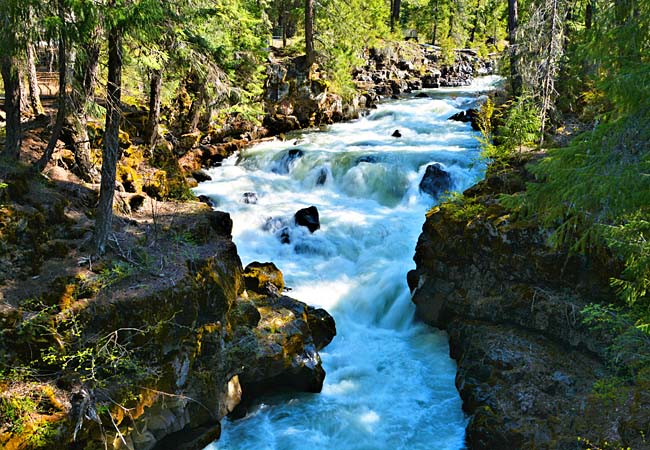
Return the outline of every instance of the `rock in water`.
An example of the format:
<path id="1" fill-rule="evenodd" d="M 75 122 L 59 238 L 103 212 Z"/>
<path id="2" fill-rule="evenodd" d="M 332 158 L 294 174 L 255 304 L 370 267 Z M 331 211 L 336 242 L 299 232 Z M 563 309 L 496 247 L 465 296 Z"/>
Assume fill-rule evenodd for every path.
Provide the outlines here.
<path id="1" fill-rule="evenodd" d="M 210 181 L 213 179 L 212 178 L 205 170 L 201 169 L 199 170 L 193 171 L 191 175 L 196 181 L 200 183 L 201 182 Z"/>
<path id="2" fill-rule="evenodd" d="M 425 173 L 419 185 L 420 191 L 428 194 L 436 198 L 441 193 L 447 190 L 451 187 L 451 176 L 447 171 L 443 170 L 442 165 L 438 163 L 434 163 L 427 166 Z"/>
<path id="3" fill-rule="evenodd" d="M 395 130 L 392 134 L 391 136 L 394 137 L 398 138 L 402 137 L 402 136 L 399 130 Z"/>
<path id="4" fill-rule="evenodd" d="M 289 173 L 295 161 L 302 157 L 304 155 L 304 151 L 300 149 L 292 149 L 285 153 L 284 153 L 273 170 L 274 173 L 283 174 Z"/>
<path id="5" fill-rule="evenodd" d="M 307 227 L 311 234 L 320 228 L 319 215 L 317 208 L 315 206 L 311 206 L 300 210 L 294 216 L 296 225 L 303 226 Z"/>
<path id="6" fill-rule="evenodd" d="M 258 200 L 258 195 L 254 192 L 246 192 L 242 194 L 242 197 L 240 201 L 245 204 L 257 204 Z"/>
<path id="7" fill-rule="evenodd" d="M 417 98 L 429 98 L 429 95 L 427 93 L 421 92 L 417 94 L 414 96 Z"/>
<path id="8" fill-rule="evenodd" d="M 327 170 L 328 169 L 322 168 L 321 168 L 319 172 L 318 176 L 316 180 L 316 185 L 324 185 L 327 180 L 328 175 Z"/>
<path id="9" fill-rule="evenodd" d="M 330 343 L 336 334 L 336 326 L 333 317 L 328 312 L 321 308 L 315 308 L 307 305 L 307 319 L 317 351 L 320 350 Z"/>
<path id="10" fill-rule="evenodd" d="M 282 272 L 271 262 L 262 263 L 255 261 L 246 266 L 243 276 L 246 289 L 256 292 L 263 295 L 279 295 L 284 288 L 284 281 Z"/>
<path id="11" fill-rule="evenodd" d="M 479 117 L 479 110 L 472 108 L 455 114 L 448 118 L 448 120 L 451 120 L 463 122 L 470 122 L 473 129 L 479 132 L 480 128 L 478 121 Z"/>

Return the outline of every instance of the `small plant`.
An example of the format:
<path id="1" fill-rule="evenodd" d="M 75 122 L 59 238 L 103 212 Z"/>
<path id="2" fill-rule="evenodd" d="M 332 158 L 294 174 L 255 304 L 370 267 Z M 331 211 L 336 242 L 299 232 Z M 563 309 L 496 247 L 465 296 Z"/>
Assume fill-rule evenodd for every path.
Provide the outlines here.
<path id="1" fill-rule="evenodd" d="M 101 270 L 98 278 L 98 282 L 101 288 L 106 288 L 132 276 L 135 272 L 135 267 L 130 263 L 122 261 L 115 261 L 108 267 Z"/>
<path id="2" fill-rule="evenodd" d="M 474 198 L 469 198 L 458 192 L 453 192 L 444 197 L 442 202 L 440 208 L 449 214 L 454 220 L 462 222 L 469 222 L 481 216 L 485 211 L 485 206 L 479 202 Z"/>
<path id="3" fill-rule="evenodd" d="M 538 141 L 540 136 L 541 122 L 539 111 L 531 99 L 527 97 L 523 96 L 505 106 L 506 110 L 503 120 L 503 125 L 498 128 L 497 133 L 498 138 L 497 141 L 498 145 L 507 151 L 511 151 L 517 149 L 521 152 L 524 146 L 533 145 Z"/>

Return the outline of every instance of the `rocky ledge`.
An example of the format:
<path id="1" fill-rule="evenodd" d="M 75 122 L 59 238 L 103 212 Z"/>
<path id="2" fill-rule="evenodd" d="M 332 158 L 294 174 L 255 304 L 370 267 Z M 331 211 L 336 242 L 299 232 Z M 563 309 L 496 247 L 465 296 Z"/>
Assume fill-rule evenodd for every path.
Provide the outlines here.
<path id="1" fill-rule="evenodd" d="M 232 223 L 228 215 L 196 202 L 182 204 L 189 210 L 168 221 L 163 213 L 158 219 L 158 246 L 163 240 L 171 245 L 164 253 L 187 252 L 186 265 L 148 266 L 134 275 L 118 276 L 127 266 L 122 263 L 100 269 L 71 266 L 71 274 L 64 274 L 65 259 L 58 259 L 58 277 L 49 282 L 44 271 L 39 275 L 47 290 L 30 292 L 31 299 L 25 299 L 17 284 L 0 288 L 0 341 L 0 448 L 16 450 L 37 448 L 50 449 L 200 449 L 220 436 L 220 420 L 237 408 L 240 415 L 248 403 L 270 389 L 286 388 L 319 393 L 325 376 L 318 351 L 331 341 L 337 330 L 330 314 L 283 295 L 284 285 L 282 273 L 271 263 L 253 263 L 244 269 L 230 236 Z M 126 258 L 136 258 L 137 243 L 129 241 L 129 227 L 142 231 L 148 224 L 134 216 L 114 236 Z"/>
<path id="2" fill-rule="evenodd" d="M 417 268 L 409 273 L 408 279 L 418 316 L 427 323 L 448 331 L 451 356 L 458 362 L 456 385 L 463 401 L 463 409 L 470 416 L 465 441 L 470 449 L 518 449 L 647 448 L 646 435 L 650 425 L 650 395 L 644 386 L 629 384 L 619 390 L 606 388 L 614 369 L 605 354 L 610 342 L 608 337 L 583 324 L 583 308 L 587 302 L 611 302 L 613 296 L 607 280 L 618 269 L 610 262 L 574 256 L 552 249 L 546 244 L 547 232 L 533 222 L 514 221 L 497 200 L 498 194 L 522 191 L 530 178 L 523 161 L 519 161 L 506 171 L 489 170 L 485 180 L 464 193 L 463 201 L 444 204 L 429 211 L 417 246 L 415 258 Z"/>

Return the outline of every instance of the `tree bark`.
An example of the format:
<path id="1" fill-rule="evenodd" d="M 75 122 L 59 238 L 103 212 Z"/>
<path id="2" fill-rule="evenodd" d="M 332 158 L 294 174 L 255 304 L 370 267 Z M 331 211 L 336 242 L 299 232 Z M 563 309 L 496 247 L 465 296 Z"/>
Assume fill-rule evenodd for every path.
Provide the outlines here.
<path id="1" fill-rule="evenodd" d="M 20 155 L 20 149 L 22 136 L 21 121 L 21 111 L 20 107 L 21 99 L 21 87 L 19 78 L 18 63 L 18 58 L 7 53 L 2 56 L 2 75 L 5 91 L 6 134 L 3 154 L 13 159 L 18 159 Z"/>
<path id="2" fill-rule="evenodd" d="M 314 39 L 314 33 L 313 29 L 314 25 L 314 0 L 305 0 L 305 40 L 307 63 L 308 67 L 312 67 L 311 66 L 315 60 Z"/>
<path id="3" fill-rule="evenodd" d="M 158 136 L 158 126 L 160 118 L 161 102 L 162 74 L 162 69 L 158 69 L 156 70 L 152 70 L 150 76 L 150 86 L 149 109 L 148 122 L 145 131 L 145 141 L 149 150 L 152 151 L 155 146 Z"/>
<path id="4" fill-rule="evenodd" d="M 39 171 L 43 171 L 50 160 L 59 138 L 63 127 L 66 115 L 67 98 L 67 50 L 66 33 L 62 26 L 59 31 L 58 59 L 59 67 L 59 88 L 57 109 L 57 113 L 54 127 L 46 148 L 41 158 L 37 163 L 36 166 Z M 65 14 L 63 2 L 59 0 L 59 16 L 62 22 L 60 23 L 65 23 Z"/>
<path id="5" fill-rule="evenodd" d="M 112 228 L 113 210 L 112 212 L 116 177 L 116 167 L 119 156 L 119 125 L 121 117 L 121 86 L 122 64 L 122 42 L 121 31 L 115 26 L 111 26 L 108 37 L 108 49 L 109 53 L 108 66 L 106 122 L 104 137 L 104 145 L 102 153 L 102 171 L 99 203 L 97 209 L 95 228 L 95 250 L 98 255 L 105 254 L 108 236 Z"/>
<path id="6" fill-rule="evenodd" d="M 201 83 L 198 90 L 197 97 L 192 104 L 190 112 L 190 117 L 189 132 L 193 132 L 197 130 L 201 117 L 201 111 L 204 104 L 206 103 L 207 97 L 205 81 L 201 81 Z"/>
<path id="7" fill-rule="evenodd" d="M 439 1 L 441 0 L 435 0 L 434 15 L 434 21 L 432 35 L 432 39 L 431 44 L 434 45 L 436 44 L 437 36 L 438 25 L 439 15 Z"/>
<path id="8" fill-rule="evenodd" d="M 98 182 L 100 178 L 98 172 L 92 164 L 90 138 L 88 134 L 87 123 L 87 110 L 94 98 L 94 91 L 96 83 L 99 64 L 99 58 L 100 48 L 95 35 L 84 47 L 86 58 L 81 81 L 81 90 L 75 93 L 74 110 L 69 119 L 72 130 L 75 149 L 75 159 L 77 167 L 77 172 L 80 177 L 86 181 L 91 182 Z"/>
<path id="9" fill-rule="evenodd" d="M 28 43 L 27 46 L 28 84 L 29 82 L 29 100 L 30 106 L 34 115 L 40 115 L 45 113 L 40 99 L 40 89 L 38 85 L 36 66 L 35 59 L 36 61 L 36 56 L 34 46 L 32 43 Z"/>
<path id="10" fill-rule="evenodd" d="M 472 28 L 470 34 L 469 41 L 470 45 L 474 42 L 476 33 L 478 28 L 479 20 L 479 16 L 480 0 L 477 0 L 474 12 L 474 18 Z"/>
<path id="11" fill-rule="evenodd" d="M 391 0 L 391 9 L 390 24 L 390 28 L 391 32 L 395 32 L 395 25 L 400 23 L 399 22 L 401 6 L 401 0 Z"/>
<path id="12" fill-rule="evenodd" d="M 585 29 L 590 30 L 592 26 L 593 22 L 593 0 L 588 0 L 586 5 L 585 16 Z"/>
<path id="13" fill-rule="evenodd" d="M 518 0 L 508 0 L 508 33 L 510 57 L 510 69 L 511 83 L 513 94 L 516 98 L 521 95 L 522 85 L 522 80 L 518 68 L 518 63 L 516 35 L 518 24 Z"/>

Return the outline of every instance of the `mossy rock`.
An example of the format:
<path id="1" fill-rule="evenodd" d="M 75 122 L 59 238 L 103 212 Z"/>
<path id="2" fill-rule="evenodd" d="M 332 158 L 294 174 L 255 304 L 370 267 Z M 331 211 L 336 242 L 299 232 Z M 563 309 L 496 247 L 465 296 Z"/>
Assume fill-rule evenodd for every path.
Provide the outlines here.
<path id="1" fill-rule="evenodd" d="M 278 294 L 284 290 L 284 281 L 282 272 L 271 262 L 262 263 L 255 261 L 246 266 L 243 276 L 246 289 L 263 295 Z"/>
<path id="2" fill-rule="evenodd" d="M 149 196 L 158 200 L 162 200 L 168 198 L 170 191 L 167 178 L 167 171 L 158 169 L 146 180 L 146 182 L 142 188 L 143 191 L 149 195 Z"/>
<path id="3" fill-rule="evenodd" d="M 117 167 L 117 180 L 121 182 L 124 187 L 125 191 L 131 193 L 137 193 L 143 191 L 143 182 L 142 177 L 135 168 L 124 164 L 120 162 Z"/>
<path id="4" fill-rule="evenodd" d="M 151 165 L 161 170 L 156 171 L 151 178 L 145 184 L 143 190 L 151 196 L 158 199 L 167 199 L 190 200 L 195 198 L 190 190 L 185 177 L 186 175 L 181 168 L 176 157 L 170 147 L 165 141 L 157 145 L 150 160 Z"/>
<path id="5" fill-rule="evenodd" d="M 119 144 L 119 147 L 123 149 L 127 149 L 133 145 L 129 134 L 123 130 L 119 130 L 118 140 Z"/>
<path id="6" fill-rule="evenodd" d="M 197 147 L 202 136 L 202 134 L 199 130 L 194 132 L 188 133 L 181 135 L 178 144 L 177 152 L 180 156 L 193 148 Z"/>

